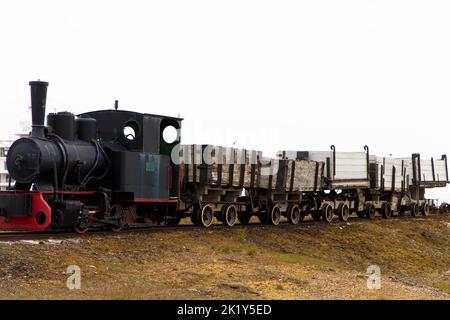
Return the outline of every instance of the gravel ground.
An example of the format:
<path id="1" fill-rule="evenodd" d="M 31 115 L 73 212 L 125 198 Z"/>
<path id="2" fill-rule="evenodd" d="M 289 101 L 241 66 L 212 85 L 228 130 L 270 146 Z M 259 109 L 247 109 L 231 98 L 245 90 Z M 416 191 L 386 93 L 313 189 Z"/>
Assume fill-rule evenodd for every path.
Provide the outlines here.
<path id="1" fill-rule="evenodd" d="M 450 299 L 450 215 L 438 215 L 429 217 L 414 218 L 410 217 L 371 221 L 355 218 L 347 223 L 318 224 L 306 222 L 297 226 L 220 228 L 140 233 L 74 235 L 72 238 L 52 236 L 52 240 L 0 242 L 0 299 Z M 81 271 L 81 289 L 69 290 L 66 285 L 68 265 L 78 265 Z M 367 267 L 377 264 L 381 271 L 381 290 L 367 289 Z"/>

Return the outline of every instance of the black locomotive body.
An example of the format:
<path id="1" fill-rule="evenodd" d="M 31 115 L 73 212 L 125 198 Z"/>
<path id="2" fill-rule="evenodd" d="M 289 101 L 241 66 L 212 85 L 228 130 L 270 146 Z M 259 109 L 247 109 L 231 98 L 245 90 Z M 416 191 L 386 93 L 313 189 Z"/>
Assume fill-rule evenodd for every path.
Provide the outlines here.
<path id="1" fill-rule="evenodd" d="M 13 143 L 8 152 L 7 165 L 11 177 L 16 183 L 0 195 L 0 230 L 19 230 L 40 231 L 73 227 L 79 232 L 83 232 L 92 227 L 108 227 L 119 231 L 124 225 L 149 219 L 159 221 L 169 220 L 176 217 L 179 188 L 179 166 L 172 162 L 171 155 L 173 148 L 180 143 L 180 133 L 182 119 L 163 116 L 117 110 L 107 110 L 85 113 L 77 116 L 68 112 L 51 113 L 47 115 L 47 126 L 44 126 L 46 93 L 48 83 L 34 80 L 31 85 L 32 132 L 29 137 L 19 139 Z M 177 138 L 169 143 L 164 140 L 162 134 L 166 127 L 172 127 L 178 131 Z"/>

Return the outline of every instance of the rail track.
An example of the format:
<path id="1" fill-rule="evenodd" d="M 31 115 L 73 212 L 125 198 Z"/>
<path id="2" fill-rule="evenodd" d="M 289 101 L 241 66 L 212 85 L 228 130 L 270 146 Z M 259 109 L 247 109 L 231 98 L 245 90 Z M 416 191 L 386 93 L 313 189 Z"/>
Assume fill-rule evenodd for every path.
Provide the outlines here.
<path id="1" fill-rule="evenodd" d="M 9 242 L 27 240 L 47 240 L 56 238 L 60 240 L 77 238 L 81 239 L 87 236 L 118 236 L 126 234 L 135 233 L 167 232 L 186 231 L 200 231 L 207 232 L 220 231 L 231 228 L 221 224 L 213 225 L 207 229 L 203 227 L 195 225 L 182 225 L 177 226 L 159 225 L 132 227 L 123 228 L 120 232 L 115 232 L 110 230 L 98 229 L 91 229 L 88 233 L 84 234 L 68 231 L 59 231 L 32 233 L 26 232 L 0 232 L 0 242 Z M 251 228 L 264 229 L 269 228 L 288 229 L 300 229 L 305 227 L 325 224 L 323 221 L 306 220 L 296 225 L 289 224 L 288 222 L 282 222 L 277 226 L 273 226 L 257 222 L 253 222 L 248 224 L 238 224 L 233 227 L 237 229 L 246 228 Z M 375 220 L 384 220 L 425 219 L 431 218 L 438 215 L 443 215 L 443 213 L 436 213 L 426 216 L 419 216 L 415 217 L 407 215 L 403 216 L 398 215 L 394 216 L 389 219 L 384 219 L 380 216 L 376 216 Z M 346 222 L 342 222 L 337 219 L 327 224 L 335 225 L 358 222 L 369 223 L 374 220 L 353 216 Z"/>

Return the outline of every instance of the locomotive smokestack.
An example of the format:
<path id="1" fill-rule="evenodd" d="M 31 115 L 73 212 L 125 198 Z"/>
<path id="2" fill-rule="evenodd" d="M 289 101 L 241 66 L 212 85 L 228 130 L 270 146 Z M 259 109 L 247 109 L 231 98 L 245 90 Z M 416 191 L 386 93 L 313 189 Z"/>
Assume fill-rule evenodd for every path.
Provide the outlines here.
<path id="1" fill-rule="evenodd" d="M 40 81 L 31 81 L 29 83 L 31 90 L 31 98 L 32 120 L 32 131 L 31 136 L 36 137 L 44 137 L 44 128 L 45 112 L 48 82 Z"/>

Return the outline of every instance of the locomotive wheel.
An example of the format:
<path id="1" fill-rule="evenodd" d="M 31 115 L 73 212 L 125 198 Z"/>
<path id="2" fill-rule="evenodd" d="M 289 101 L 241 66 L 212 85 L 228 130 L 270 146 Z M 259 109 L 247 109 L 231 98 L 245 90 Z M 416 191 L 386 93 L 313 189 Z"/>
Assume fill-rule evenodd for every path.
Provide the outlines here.
<path id="1" fill-rule="evenodd" d="M 121 231 L 124 226 L 124 210 L 122 206 L 118 204 L 114 204 L 108 211 L 109 217 L 117 219 L 117 225 L 110 225 L 109 227 L 113 232 L 117 232 Z"/>
<path id="2" fill-rule="evenodd" d="M 281 219 L 281 209 L 279 205 L 274 205 L 270 210 L 268 214 L 268 223 L 275 226 L 279 224 Z"/>
<path id="3" fill-rule="evenodd" d="M 86 227 L 81 227 L 78 225 L 76 226 L 73 227 L 73 228 L 76 233 L 80 234 L 84 234 L 90 229 Z"/>
<path id="4" fill-rule="evenodd" d="M 228 205 L 225 210 L 222 219 L 223 224 L 227 226 L 232 227 L 236 224 L 237 218 L 237 209 L 235 205 Z"/>
<path id="5" fill-rule="evenodd" d="M 288 215 L 287 217 L 290 224 L 297 225 L 299 222 L 301 218 L 301 215 L 300 208 L 296 203 L 288 208 Z"/>
<path id="6" fill-rule="evenodd" d="M 199 225 L 200 225 L 207 228 L 210 227 L 213 221 L 213 217 L 214 217 L 213 213 L 213 209 L 211 205 L 208 204 L 204 206 L 200 212 L 200 216 L 197 220 Z"/>
<path id="7" fill-rule="evenodd" d="M 331 205 L 329 204 L 325 204 L 322 209 L 322 217 L 323 221 L 325 221 L 329 223 L 331 223 L 333 219 L 334 215 L 333 209 Z"/>
<path id="8" fill-rule="evenodd" d="M 382 207 L 381 208 L 381 213 L 383 218 L 387 219 L 391 217 L 392 215 L 391 205 L 388 203 L 383 203 Z"/>
<path id="9" fill-rule="evenodd" d="M 416 217 L 419 213 L 419 205 L 416 203 L 412 203 L 410 211 L 411 212 L 411 216 Z"/>
<path id="10" fill-rule="evenodd" d="M 89 224 L 89 220 L 87 216 L 87 209 L 83 209 L 83 215 L 78 218 L 78 221 L 75 226 L 73 226 L 74 231 L 79 234 L 83 234 L 87 232 L 90 229 L 87 227 Z"/>
<path id="11" fill-rule="evenodd" d="M 338 207 L 338 217 L 340 221 L 342 221 L 346 222 L 348 219 L 350 214 L 350 210 L 348 204 L 344 203 L 340 203 Z"/>
<path id="12" fill-rule="evenodd" d="M 428 204 L 427 203 L 423 203 L 420 208 L 420 211 L 423 216 L 425 216 L 429 215 L 430 211 L 430 208 Z"/>
<path id="13" fill-rule="evenodd" d="M 251 215 L 244 212 L 240 212 L 242 213 L 238 213 L 238 219 L 241 224 L 245 225 L 249 224 L 250 218 L 251 220 Z"/>
<path id="14" fill-rule="evenodd" d="M 376 210 L 374 205 L 369 203 L 369 204 L 366 205 L 366 208 L 365 213 L 367 217 L 371 220 L 375 219 L 376 211 Z"/>

